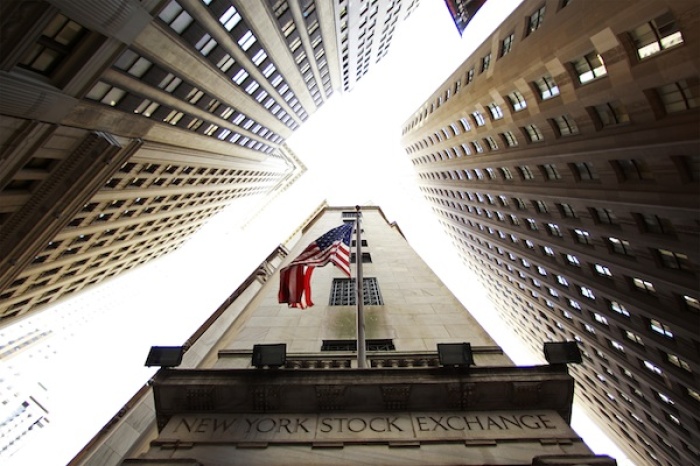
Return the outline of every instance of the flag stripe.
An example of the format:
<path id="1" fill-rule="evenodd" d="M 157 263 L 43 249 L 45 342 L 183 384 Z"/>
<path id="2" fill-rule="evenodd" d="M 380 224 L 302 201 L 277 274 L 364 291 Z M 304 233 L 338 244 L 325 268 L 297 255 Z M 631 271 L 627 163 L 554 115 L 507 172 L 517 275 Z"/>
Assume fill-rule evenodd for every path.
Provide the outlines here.
<path id="1" fill-rule="evenodd" d="M 313 305 L 311 297 L 311 278 L 315 267 L 322 267 L 331 262 L 347 275 L 350 276 L 350 251 L 349 247 L 354 225 L 350 222 L 339 227 L 332 229 L 314 241 L 298 256 L 287 266 L 280 271 L 280 286 L 278 297 L 279 303 L 288 303 L 290 307 L 303 309 Z"/>

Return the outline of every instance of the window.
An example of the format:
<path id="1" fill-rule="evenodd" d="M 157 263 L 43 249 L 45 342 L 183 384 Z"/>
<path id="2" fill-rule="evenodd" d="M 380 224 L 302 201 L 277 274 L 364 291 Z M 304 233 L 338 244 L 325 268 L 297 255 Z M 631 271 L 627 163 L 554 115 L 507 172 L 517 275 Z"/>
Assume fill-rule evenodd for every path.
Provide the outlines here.
<path id="1" fill-rule="evenodd" d="M 601 276 L 608 277 L 612 277 L 612 274 L 609 268 L 600 264 L 594 264 L 594 269 L 597 274 Z"/>
<path id="2" fill-rule="evenodd" d="M 604 208 L 594 208 L 590 210 L 593 216 L 596 223 L 600 224 L 617 225 L 618 221 L 616 216 L 612 210 Z"/>
<path id="3" fill-rule="evenodd" d="M 512 180 L 513 178 L 513 176 L 509 168 L 507 167 L 500 167 L 499 170 L 502 176 L 505 180 Z"/>
<path id="4" fill-rule="evenodd" d="M 549 209 L 546 202 L 542 200 L 533 200 L 532 202 L 534 207 L 539 213 L 546 214 L 549 212 Z"/>
<path id="5" fill-rule="evenodd" d="M 618 302 L 614 301 L 609 301 L 608 304 L 610 309 L 615 312 L 625 317 L 629 318 L 630 314 L 626 307 Z"/>
<path id="6" fill-rule="evenodd" d="M 241 20 L 241 16 L 237 11 L 235 7 L 231 6 L 219 17 L 219 22 L 223 25 L 226 30 L 231 31 Z"/>
<path id="7" fill-rule="evenodd" d="M 625 351 L 624 346 L 618 342 L 616 341 L 610 340 L 609 343 L 611 347 L 620 352 L 624 353 Z"/>
<path id="8" fill-rule="evenodd" d="M 502 57 L 508 54 L 511 50 L 513 45 L 514 39 L 514 33 L 511 33 L 503 39 L 501 43 L 501 47 L 500 56 Z"/>
<path id="9" fill-rule="evenodd" d="M 625 338 L 639 345 L 644 346 L 644 342 L 642 338 L 640 336 L 633 332 L 628 330 L 624 330 L 623 333 Z"/>
<path id="10" fill-rule="evenodd" d="M 514 112 L 518 112 L 523 110 L 528 106 L 524 97 L 518 90 L 512 92 L 507 96 L 512 108 Z"/>
<path id="11" fill-rule="evenodd" d="M 657 253 L 663 267 L 667 268 L 692 272 L 692 268 L 689 260 L 687 255 L 679 253 L 664 249 L 657 249 Z"/>
<path id="12" fill-rule="evenodd" d="M 505 131 L 507 132 L 501 133 L 501 136 L 504 141 L 508 147 L 514 147 L 518 145 L 518 143 L 517 139 L 514 134 L 510 131 Z"/>
<path id="13" fill-rule="evenodd" d="M 684 42 L 682 35 L 674 18 L 671 12 L 668 12 L 634 29 L 630 34 L 637 50 L 638 57 L 642 60 L 662 51 L 679 45 Z"/>
<path id="14" fill-rule="evenodd" d="M 357 351 L 357 340 L 323 340 L 322 343 L 321 351 Z M 366 351 L 395 351 L 395 346 L 392 339 L 367 339 L 365 342 Z"/>
<path id="15" fill-rule="evenodd" d="M 476 111 L 471 113 L 475 122 L 477 126 L 484 126 L 485 124 L 485 120 L 483 116 L 480 112 Z"/>
<path id="16" fill-rule="evenodd" d="M 680 112 L 697 107 L 699 105 L 697 96 L 694 96 L 686 80 L 676 82 L 656 88 L 656 92 L 663 106 L 666 113 L 671 113 Z"/>
<path id="17" fill-rule="evenodd" d="M 659 376 L 663 376 L 663 371 L 658 367 L 652 363 L 648 361 L 644 360 L 643 362 L 643 366 L 649 371 Z"/>
<path id="18" fill-rule="evenodd" d="M 594 300 L 595 300 L 595 296 L 592 290 L 589 288 L 581 286 L 580 291 L 581 295 L 589 299 Z"/>
<path id="19" fill-rule="evenodd" d="M 686 309 L 690 311 L 698 313 L 699 311 L 700 313 L 700 302 L 697 298 L 686 295 L 683 295 L 683 303 Z"/>
<path id="20" fill-rule="evenodd" d="M 580 229 L 574 229 L 573 231 L 574 235 L 574 238 L 578 244 L 591 245 L 591 238 L 590 233 L 584 230 Z"/>
<path id="21" fill-rule="evenodd" d="M 545 6 L 543 5 L 530 16 L 528 22 L 528 26 L 527 35 L 531 34 L 538 29 L 542 25 L 544 17 L 545 11 Z"/>
<path id="22" fill-rule="evenodd" d="M 563 237 L 560 229 L 556 224 L 551 223 L 547 223 L 546 226 L 548 231 L 551 236 L 559 237 Z"/>
<path id="23" fill-rule="evenodd" d="M 356 305 L 356 278 L 334 278 L 331 289 L 329 305 Z M 382 305 L 383 303 L 378 286 L 377 279 L 372 277 L 363 278 L 364 305 Z"/>
<path id="24" fill-rule="evenodd" d="M 57 14 L 46 27 L 43 31 L 41 35 L 19 62 L 19 66 L 28 69 L 49 77 L 62 61 L 68 57 L 84 35 L 88 31 L 80 25 L 61 14 Z"/>
<path id="25" fill-rule="evenodd" d="M 667 360 L 672 364 L 688 372 L 692 372 L 689 363 L 674 354 L 667 353 L 666 356 L 667 356 Z"/>
<path id="26" fill-rule="evenodd" d="M 575 256 L 567 253 L 565 256 L 565 259 L 568 264 L 573 266 L 580 267 L 580 263 L 579 259 Z"/>
<path id="27" fill-rule="evenodd" d="M 575 122 L 571 116 L 566 114 L 556 117 L 551 120 L 554 125 L 557 132 L 559 136 L 566 136 L 578 134 L 579 130 Z"/>
<path id="28" fill-rule="evenodd" d="M 620 101 L 614 101 L 592 107 L 599 129 L 627 123 L 630 121 L 628 113 Z"/>
<path id="29" fill-rule="evenodd" d="M 584 84 L 601 77 L 607 75 L 607 70 L 601 56 L 595 52 L 592 52 L 578 59 L 572 63 L 578 77 L 580 83 Z"/>
<path id="30" fill-rule="evenodd" d="M 557 206 L 562 216 L 562 217 L 569 218 L 577 218 L 577 216 L 576 212 L 572 206 L 568 204 L 562 203 L 557 203 Z"/>
<path id="31" fill-rule="evenodd" d="M 498 120 L 503 118 L 503 113 L 499 105 L 494 102 L 493 102 L 488 105 L 488 108 L 491 114 L 493 120 Z"/>
<path id="32" fill-rule="evenodd" d="M 632 285 L 638 290 L 648 294 L 655 294 L 656 292 L 654 285 L 650 282 L 633 276 L 632 281 Z"/>
<path id="33" fill-rule="evenodd" d="M 575 178 L 580 181 L 589 181 L 598 179 L 598 175 L 594 170 L 592 164 L 585 162 L 577 162 L 569 165 L 573 173 Z"/>
<path id="34" fill-rule="evenodd" d="M 641 230 L 647 233 L 664 234 L 671 234 L 673 231 L 669 221 L 652 214 L 646 214 L 636 213 L 635 217 Z"/>
<path id="35" fill-rule="evenodd" d="M 561 179 L 561 177 L 555 165 L 553 164 L 545 164 L 540 166 L 541 169 L 547 180 L 557 180 Z"/>
<path id="36" fill-rule="evenodd" d="M 628 181 L 651 180 L 652 178 L 651 172 L 644 161 L 632 159 L 620 159 L 612 162 L 616 172 L 620 181 Z"/>
<path id="37" fill-rule="evenodd" d="M 533 83 L 539 91 L 539 94 L 542 100 L 547 100 L 556 96 L 560 94 L 559 88 L 553 79 L 550 75 L 546 75 Z"/>
<path id="38" fill-rule="evenodd" d="M 172 1 L 159 13 L 159 18 L 167 24 L 178 34 L 182 34 L 193 21 L 193 19 L 176 1 Z"/>
<path id="39" fill-rule="evenodd" d="M 674 335 L 669 326 L 666 325 L 656 319 L 649 319 L 649 326 L 651 330 L 661 335 L 670 339 L 674 339 Z"/>
<path id="40" fill-rule="evenodd" d="M 530 142 L 538 142 L 544 139 L 543 135 L 537 126 L 533 124 L 526 126 L 523 128 L 528 137 Z"/>
<path id="41" fill-rule="evenodd" d="M 488 70 L 488 69 L 490 65 L 491 57 L 491 53 L 489 53 L 483 57 L 481 61 L 481 71 L 482 73 Z"/>
<path id="42" fill-rule="evenodd" d="M 493 151 L 498 150 L 498 145 L 495 139 L 491 136 L 487 136 L 484 140 L 489 147 L 489 149 Z"/>
<path id="43" fill-rule="evenodd" d="M 467 84 L 471 83 L 473 81 L 475 73 L 475 69 L 473 67 L 467 72 L 466 76 L 466 80 Z"/>
<path id="44" fill-rule="evenodd" d="M 522 179 L 527 181 L 530 180 L 534 180 L 534 176 L 532 172 L 527 165 L 523 166 L 518 166 L 517 169 Z"/>
<path id="45" fill-rule="evenodd" d="M 471 141 L 474 148 L 477 153 L 483 153 L 484 150 L 482 145 L 481 144 L 478 140 Z"/>
<path id="46" fill-rule="evenodd" d="M 362 252 L 362 263 L 372 263 L 372 261 L 371 254 L 367 252 Z M 350 258 L 350 263 L 356 263 L 356 261 L 357 257 L 355 252 L 352 252 Z"/>
<path id="47" fill-rule="evenodd" d="M 629 242 L 615 237 L 608 237 L 607 241 L 611 251 L 615 253 L 623 255 L 632 256 L 632 252 L 631 247 Z"/>

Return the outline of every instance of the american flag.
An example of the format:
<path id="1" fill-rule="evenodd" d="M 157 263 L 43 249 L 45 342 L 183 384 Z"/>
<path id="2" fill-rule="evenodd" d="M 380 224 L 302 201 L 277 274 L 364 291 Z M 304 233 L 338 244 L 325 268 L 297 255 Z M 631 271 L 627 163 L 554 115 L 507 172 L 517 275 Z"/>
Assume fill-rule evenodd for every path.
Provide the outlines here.
<path id="1" fill-rule="evenodd" d="M 349 259 L 350 255 L 350 242 L 354 226 L 353 222 L 332 229 L 314 241 L 292 262 L 280 271 L 280 286 L 278 297 L 280 303 L 288 303 L 290 307 L 303 309 L 313 306 L 310 283 L 312 274 L 315 267 L 322 267 L 331 262 L 339 268 L 349 277 L 350 273 Z"/>

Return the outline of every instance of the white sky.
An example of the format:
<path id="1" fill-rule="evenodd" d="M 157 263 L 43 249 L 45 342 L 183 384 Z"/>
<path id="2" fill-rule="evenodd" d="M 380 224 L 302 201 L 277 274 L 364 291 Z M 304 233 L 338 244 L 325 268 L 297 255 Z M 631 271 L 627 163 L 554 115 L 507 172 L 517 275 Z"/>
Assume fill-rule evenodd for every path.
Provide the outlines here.
<path id="1" fill-rule="evenodd" d="M 391 222 L 396 220 L 411 244 L 517 364 L 543 363 L 541 355 L 534 355 L 505 329 L 475 280 L 456 258 L 455 253 L 417 188 L 412 167 L 400 146 L 401 124 L 412 114 L 522 0 L 489 0 L 460 38 L 442 0 L 422 0 L 421 5 L 404 24 L 400 24 L 388 55 L 371 69 L 349 94 L 336 94 L 287 141 L 310 171 L 263 212 L 258 212 L 253 201 L 241 200 L 214 219 L 182 249 L 60 303 L 46 314 L 64 311 L 86 316 L 100 314 L 99 320 L 86 318 L 81 330 L 51 342 L 58 353 L 51 358 L 39 360 L 20 359 L 12 361 L 10 370 L 21 374 L 15 385 L 41 380 L 51 391 L 51 427 L 39 430 L 5 465 L 65 465 L 150 377 L 154 370 L 142 366 L 151 345 L 181 345 L 191 334 L 250 273 L 324 198 L 331 205 L 379 204 Z M 619 450 L 575 409 L 573 426 L 595 452 L 616 457 L 620 466 L 629 465 Z M 250 224 L 242 229 L 237 226 L 252 218 Z"/>

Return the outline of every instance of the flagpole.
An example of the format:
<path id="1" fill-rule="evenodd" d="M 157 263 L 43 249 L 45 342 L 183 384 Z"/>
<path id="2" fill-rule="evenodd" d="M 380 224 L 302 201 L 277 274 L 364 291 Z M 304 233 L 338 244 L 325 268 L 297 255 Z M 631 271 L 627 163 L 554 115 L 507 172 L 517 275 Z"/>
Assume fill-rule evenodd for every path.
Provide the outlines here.
<path id="1" fill-rule="evenodd" d="M 364 303 L 362 263 L 361 238 L 361 215 L 359 204 L 356 208 L 356 284 L 357 296 L 356 300 L 357 306 L 357 352 L 358 368 L 366 368 L 366 354 L 365 331 L 363 307 Z"/>

